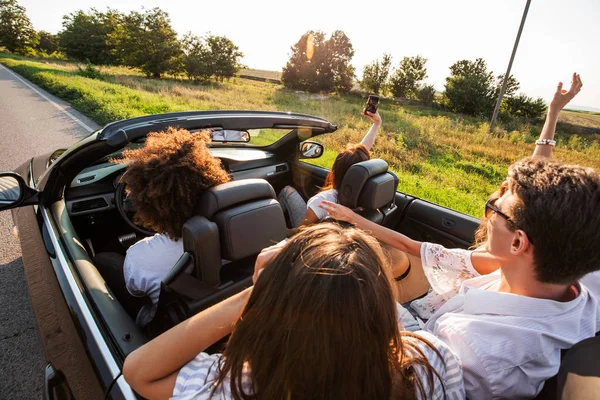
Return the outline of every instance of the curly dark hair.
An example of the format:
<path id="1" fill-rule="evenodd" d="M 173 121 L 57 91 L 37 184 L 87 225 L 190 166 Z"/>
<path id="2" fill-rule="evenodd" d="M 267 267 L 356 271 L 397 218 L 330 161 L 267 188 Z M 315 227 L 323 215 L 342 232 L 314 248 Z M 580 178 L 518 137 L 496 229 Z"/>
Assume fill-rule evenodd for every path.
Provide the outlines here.
<path id="1" fill-rule="evenodd" d="M 221 161 L 210 154 L 206 143 L 210 141 L 209 134 L 204 132 L 192 133 L 184 129 L 169 128 L 165 131 L 147 134 L 144 148 L 123 151 L 123 158 L 113 161 L 128 164 L 127 172 L 123 175 L 122 180 L 126 185 L 129 196 L 137 209 L 134 219 L 135 223 L 160 233 L 164 233 L 174 240 L 181 238 L 183 224 L 196 213 L 198 198 L 203 191 L 216 185 L 227 182 L 231 179 L 222 166 Z"/>
<path id="2" fill-rule="evenodd" d="M 593 169 L 574 165 L 566 165 L 549 159 L 527 158 L 514 164 L 509 168 L 508 187 L 518 198 L 511 210 L 512 218 L 517 226 L 525 232 L 533 244 L 533 254 L 537 278 L 540 282 L 558 284 L 573 283 L 588 273 L 600 269 L 600 177 Z"/>

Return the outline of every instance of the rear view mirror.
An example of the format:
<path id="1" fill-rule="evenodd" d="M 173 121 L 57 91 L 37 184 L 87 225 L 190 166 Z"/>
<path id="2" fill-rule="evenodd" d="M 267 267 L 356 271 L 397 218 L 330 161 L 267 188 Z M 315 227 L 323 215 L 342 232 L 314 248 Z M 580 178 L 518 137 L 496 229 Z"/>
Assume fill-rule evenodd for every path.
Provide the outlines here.
<path id="1" fill-rule="evenodd" d="M 247 131 L 229 130 L 214 130 L 210 132 L 212 142 L 231 142 L 246 143 L 250 142 L 250 135 Z"/>
<path id="2" fill-rule="evenodd" d="M 319 158 L 323 153 L 324 149 L 322 144 L 316 142 L 307 141 L 300 143 L 300 158 L 310 159 L 313 158 Z"/>
<path id="3" fill-rule="evenodd" d="M 0 175 L 0 211 L 5 210 L 23 205 L 29 205 L 34 203 L 28 200 L 31 200 L 37 201 L 37 196 L 38 192 L 28 187 L 21 176 L 13 172 L 2 172 Z"/>

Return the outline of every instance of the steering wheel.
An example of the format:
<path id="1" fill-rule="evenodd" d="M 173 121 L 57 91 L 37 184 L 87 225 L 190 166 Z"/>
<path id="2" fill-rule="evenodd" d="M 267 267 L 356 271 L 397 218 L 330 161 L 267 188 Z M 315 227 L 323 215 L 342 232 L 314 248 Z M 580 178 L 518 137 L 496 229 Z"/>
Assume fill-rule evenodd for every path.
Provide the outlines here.
<path id="1" fill-rule="evenodd" d="M 115 190 L 115 194 L 114 201 L 117 209 L 120 215 L 128 226 L 138 233 L 142 234 L 146 236 L 153 236 L 155 232 L 148 230 L 137 225 L 133 223 L 132 218 L 135 213 L 136 209 L 132 201 L 128 197 L 125 192 L 125 182 L 119 182 Z"/>

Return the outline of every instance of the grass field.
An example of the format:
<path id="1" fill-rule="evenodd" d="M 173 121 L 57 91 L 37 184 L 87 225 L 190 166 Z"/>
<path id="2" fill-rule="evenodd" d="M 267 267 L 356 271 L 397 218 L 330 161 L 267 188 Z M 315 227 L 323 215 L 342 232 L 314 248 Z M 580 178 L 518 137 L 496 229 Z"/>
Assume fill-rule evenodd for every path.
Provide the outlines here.
<path id="1" fill-rule="evenodd" d="M 0 62 L 54 94 L 70 102 L 76 108 L 100 124 L 146 114 L 188 110 L 241 109 L 289 111 L 318 115 L 340 126 L 335 134 L 314 138 L 324 144 L 327 152 L 313 163 L 329 168 L 338 151 L 347 143 L 360 141 L 370 124 L 360 113 L 365 100 L 355 96 L 330 96 L 326 99 L 314 100 L 286 89 L 279 85 L 236 78 L 220 84 L 194 85 L 185 80 L 167 79 L 157 80 L 147 79 L 137 71 L 122 67 L 101 67 L 104 80 L 95 80 L 79 76 L 75 65 L 63 62 L 45 62 L 0 54 Z M 414 105 L 404 106 L 385 98 L 379 108 L 384 124 L 373 149 L 374 156 L 386 159 L 392 170 L 398 174 L 400 191 L 476 216 L 481 215 L 487 196 L 494 191 L 506 176 L 507 167 L 513 162 L 531 154 L 542 125 L 541 121 L 535 124 L 517 121 L 506 123 L 489 134 L 487 122 L 434 109 Z M 564 161 L 600 169 L 600 116 L 590 113 L 564 112 L 558 130 L 555 157 Z"/>

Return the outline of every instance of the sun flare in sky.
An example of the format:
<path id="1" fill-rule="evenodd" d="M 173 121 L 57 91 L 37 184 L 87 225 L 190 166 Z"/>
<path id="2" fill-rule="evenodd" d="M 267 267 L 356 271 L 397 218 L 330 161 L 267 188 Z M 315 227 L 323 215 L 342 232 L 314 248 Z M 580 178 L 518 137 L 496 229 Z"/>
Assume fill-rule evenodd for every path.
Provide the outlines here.
<path id="1" fill-rule="evenodd" d="M 62 27 L 62 16 L 80 9 L 87 11 L 93 7 L 103 12 L 108 7 L 124 12 L 159 7 L 169 13 L 174 28 L 181 36 L 190 31 L 197 35 L 211 34 L 228 36 L 244 54 L 242 62 L 250 68 L 280 71 L 290 56 L 290 49 L 307 30 L 321 30 L 328 36 L 335 30 L 343 30 L 352 42 L 355 52 L 352 62 L 360 79 L 364 65 L 390 52 L 394 66 L 405 56 L 421 55 L 427 58 L 427 82 L 442 90 L 451 65 L 459 59 L 485 58 L 489 69 L 498 74 L 505 72 L 525 5 L 527 0 L 504 0 L 500 2 L 487 0 L 429 0 L 413 1 L 383 0 L 372 2 L 307 0 L 298 2 L 231 0 L 227 2 L 205 2 L 140 0 L 56 0 L 51 2 L 38 0 L 20 0 L 36 29 L 57 33 Z M 600 0 L 532 0 L 517 54 L 511 72 L 521 84 L 521 91 L 530 96 L 540 96 L 549 102 L 559 80 L 568 87 L 573 71 L 580 73 L 584 87 L 573 103 L 578 106 L 600 109 Z"/>

